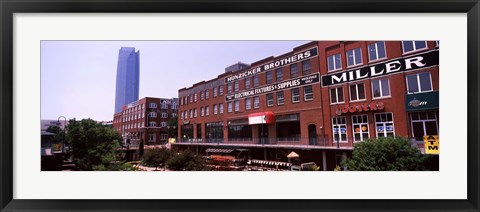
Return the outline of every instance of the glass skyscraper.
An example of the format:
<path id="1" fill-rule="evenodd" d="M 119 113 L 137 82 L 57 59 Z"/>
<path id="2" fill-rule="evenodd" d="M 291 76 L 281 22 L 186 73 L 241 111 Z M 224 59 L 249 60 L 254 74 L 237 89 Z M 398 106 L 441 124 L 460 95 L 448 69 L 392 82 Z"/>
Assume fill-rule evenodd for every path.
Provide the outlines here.
<path id="1" fill-rule="evenodd" d="M 121 47 L 119 51 L 118 61 L 117 68 L 116 85 L 115 108 L 115 113 L 122 112 L 122 106 L 138 100 L 139 96 L 139 51 L 135 52 L 135 48 L 131 47 Z"/>

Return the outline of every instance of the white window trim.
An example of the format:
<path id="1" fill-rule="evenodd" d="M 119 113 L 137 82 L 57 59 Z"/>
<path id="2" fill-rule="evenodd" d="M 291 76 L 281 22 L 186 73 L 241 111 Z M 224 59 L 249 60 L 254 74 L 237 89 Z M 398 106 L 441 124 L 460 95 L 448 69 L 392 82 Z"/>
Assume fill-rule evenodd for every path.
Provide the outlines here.
<path id="1" fill-rule="evenodd" d="M 275 105 L 275 101 L 273 93 L 270 93 L 266 95 L 266 99 L 267 107 L 273 107 Z M 271 104 L 270 104 L 268 97 L 270 94 L 272 98 L 271 100 Z"/>
<path id="2" fill-rule="evenodd" d="M 292 103 L 299 103 L 300 101 L 300 89 L 298 88 L 292 88 L 291 91 L 291 99 Z M 298 101 L 294 101 L 294 92 L 293 91 L 294 89 L 298 89 Z"/>
<path id="3" fill-rule="evenodd" d="M 307 94 L 305 91 L 305 88 L 308 86 L 310 85 L 308 85 L 303 87 L 304 95 L 304 99 L 305 103 L 307 101 L 313 101 L 314 97 L 313 96 L 313 86 L 311 86 L 311 93 L 312 97 L 313 98 L 309 99 L 306 98 Z"/>
<path id="4" fill-rule="evenodd" d="M 358 48 L 351 49 L 347 51 L 346 51 L 345 55 L 346 55 L 347 68 L 349 68 L 357 66 L 363 65 L 363 61 L 362 48 L 360 47 Z M 351 51 L 353 52 L 353 58 L 355 64 L 351 65 L 348 65 L 348 52 Z M 355 58 L 356 54 L 355 56 L 355 51 L 353 51 L 357 49 L 361 50 L 360 51 L 360 63 L 355 63 L 356 62 L 357 62 Z"/>
<path id="5" fill-rule="evenodd" d="M 361 82 L 362 83 L 350 84 L 348 85 L 349 89 L 349 96 L 350 98 L 349 97 L 350 102 L 357 102 L 366 101 L 367 98 L 366 97 L 365 83 Z M 365 97 L 366 98 L 362 99 L 359 98 L 358 85 L 361 85 L 359 84 L 363 84 Z M 355 85 L 356 92 L 357 96 L 357 100 L 352 100 L 351 91 L 351 86 L 354 85 Z"/>
<path id="6" fill-rule="evenodd" d="M 277 97 L 277 105 L 284 105 L 285 101 L 285 92 L 281 91 L 279 91 L 276 93 Z M 282 97 L 283 101 L 281 104 L 279 101 L 280 99 L 278 95 L 279 92 L 282 92 L 283 98 Z"/>
<path id="7" fill-rule="evenodd" d="M 245 101 L 245 110 L 249 110 L 252 109 L 252 98 L 246 98 Z M 250 102 L 250 104 L 246 103 L 249 102 Z M 248 100 L 250 101 L 247 101 Z"/>
<path id="8" fill-rule="evenodd" d="M 428 45 L 427 41 L 423 41 L 425 42 L 425 47 L 420 49 L 416 49 L 415 46 L 415 42 L 417 42 L 413 40 L 411 41 L 414 47 L 414 50 L 406 52 L 405 53 L 404 42 L 406 41 L 402 41 L 402 55 L 409 54 L 421 51 L 428 49 Z"/>
<path id="9" fill-rule="evenodd" d="M 237 100 L 235 101 L 234 102 L 234 111 L 236 112 L 240 111 L 240 102 L 241 101 Z M 238 104 L 238 108 L 237 106 Z"/>
<path id="10" fill-rule="evenodd" d="M 227 112 L 231 113 L 232 111 L 233 113 L 233 102 L 228 102 L 227 105 Z"/>
<path id="11" fill-rule="evenodd" d="M 345 103 L 345 99 L 344 96 L 345 97 L 343 89 L 343 86 L 337 86 L 339 87 L 334 87 L 329 89 L 329 95 L 330 101 L 330 105 L 342 104 Z M 331 93 L 331 89 L 335 89 L 337 91 L 335 92 L 336 96 L 337 102 L 333 103 L 332 104 Z M 343 98 L 343 101 L 342 102 L 338 102 L 338 88 L 342 88 Z"/>
<path id="12" fill-rule="evenodd" d="M 368 114 L 362 114 L 358 115 L 352 115 L 351 117 L 352 129 L 352 133 L 353 137 L 352 138 L 354 143 L 362 142 L 363 141 L 369 138 L 363 138 L 363 133 L 361 132 L 357 134 L 360 134 L 360 141 L 356 141 L 355 138 L 355 126 L 354 128 L 355 123 L 353 121 L 353 117 L 356 116 L 358 121 L 358 117 L 366 116 L 367 118 L 367 123 L 359 123 L 362 124 L 366 124 L 367 126 L 367 132 L 370 139 L 370 130 L 369 126 L 370 126 L 368 118 Z M 358 122 L 357 124 L 359 124 Z M 363 121 L 363 118 L 362 119 Z"/>
<path id="13" fill-rule="evenodd" d="M 346 116 L 336 116 L 331 119 L 332 129 L 332 134 L 333 142 L 335 145 L 337 141 L 335 139 L 334 127 L 336 126 L 340 126 L 339 127 L 344 125 L 346 129 L 346 141 L 340 140 L 339 143 L 348 143 L 348 126 Z M 337 119 L 340 118 L 344 118 L 345 120 L 345 124 L 335 124 L 334 126 L 333 121 L 333 119 Z M 340 135 L 339 138 L 341 139 L 341 133 L 338 135 Z M 338 123 L 338 119 L 337 122 Z"/>
<path id="14" fill-rule="evenodd" d="M 377 123 L 384 123 L 384 127 L 385 125 L 385 123 L 391 123 L 389 122 L 377 122 L 376 117 L 377 114 L 379 115 L 384 114 L 392 114 L 392 121 L 391 121 L 393 128 L 393 136 L 396 137 L 396 130 L 394 118 L 393 112 L 382 112 L 384 113 L 374 113 L 374 118 L 373 116 L 375 124 L 374 127 L 375 125 L 375 138 L 381 138 L 379 137 L 378 136 L 377 127 Z M 387 137 L 386 134 L 386 130 L 384 133 L 385 136 L 383 137 Z"/>
<path id="15" fill-rule="evenodd" d="M 410 94 L 424 93 L 431 92 L 433 91 L 433 87 L 432 76 L 431 72 L 418 72 L 420 73 L 410 74 L 405 76 L 405 80 L 407 89 L 407 93 Z M 423 91 L 414 92 L 410 92 L 410 90 L 408 84 L 408 76 L 416 75 L 417 81 L 417 85 L 420 91 L 421 87 L 419 76 L 420 74 L 424 74 L 422 73 L 429 73 L 430 80 L 430 84 L 431 90 Z"/>
<path id="16" fill-rule="evenodd" d="M 259 99 L 257 106 L 255 103 L 255 97 L 253 97 L 253 108 L 255 109 L 260 108 L 260 100 L 259 96 L 256 96 L 257 99 L 258 97 L 258 101 Z"/>
<path id="17" fill-rule="evenodd" d="M 391 98 L 391 94 L 390 83 L 391 85 L 389 78 L 379 78 L 375 79 L 372 79 L 371 82 L 372 99 L 373 100 L 380 99 Z M 380 90 L 381 96 L 379 97 L 374 97 L 374 92 L 373 85 L 374 81 L 378 80 L 379 82 L 384 79 L 388 79 L 389 94 L 388 96 L 384 96 L 383 94 L 382 87 L 382 83 L 379 83 Z"/>
<path id="18" fill-rule="evenodd" d="M 338 54 L 334 54 L 327 57 L 327 68 L 328 72 L 333 72 L 337 71 L 342 70 L 342 64 L 341 57 L 341 53 L 338 53 Z M 338 55 L 340 58 L 340 63 L 339 68 L 334 69 L 332 70 L 328 70 L 328 59 L 329 57 L 333 57 L 335 56 Z M 333 61 L 335 65 L 334 65 L 336 68 L 335 57 Z"/>
<path id="19" fill-rule="evenodd" d="M 409 115 L 411 128 L 411 135 L 413 139 L 414 132 L 413 123 L 416 122 L 422 122 L 423 124 L 423 131 L 425 135 L 426 129 L 425 122 L 428 121 L 435 121 L 437 129 L 437 132 L 439 132 L 438 119 L 436 111 L 435 114 L 435 119 L 428 119 L 414 120 L 413 121 L 411 112 Z M 420 112 L 427 112 L 425 111 L 417 111 Z"/>
<path id="20" fill-rule="evenodd" d="M 386 45 L 385 41 L 378 41 L 376 42 L 369 45 L 367 45 L 367 49 L 368 55 L 369 63 L 372 63 L 387 59 L 388 58 L 386 49 Z M 380 42 L 383 42 L 384 44 L 385 57 L 379 58 L 378 55 L 378 45 L 376 45 Z M 377 57 L 377 59 L 371 60 L 370 59 L 370 49 L 369 51 L 368 46 L 372 45 L 373 44 L 375 44 L 375 49 Z"/>

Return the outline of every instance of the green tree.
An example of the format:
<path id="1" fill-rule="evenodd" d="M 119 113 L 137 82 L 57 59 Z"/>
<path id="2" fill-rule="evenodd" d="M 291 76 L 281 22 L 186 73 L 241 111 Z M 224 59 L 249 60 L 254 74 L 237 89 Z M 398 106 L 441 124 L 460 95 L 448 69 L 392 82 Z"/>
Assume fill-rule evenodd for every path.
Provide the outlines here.
<path id="1" fill-rule="evenodd" d="M 169 169 L 176 171 L 205 171 L 210 169 L 205 165 L 205 161 L 202 157 L 197 155 L 191 151 L 190 150 L 186 150 L 182 152 L 175 154 L 167 161 L 167 165 Z"/>
<path id="2" fill-rule="evenodd" d="M 95 166 L 97 171 L 102 169 L 109 170 L 109 167 L 115 165 L 114 161 L 118 161 L 121 160 L 121 154 L 120 147 L 121 137 L 111 128 L 98 123 L 91 119 L 85 119 L 78 121 L 71 119 L 67 127 L 67 139 L 70 146 L 69 151 L 75 165 L 81 170 L 94 170 Z M 98 168 L 103 167 L 105 168 Z"/>
<path id="3" fill-rule="evenodd" d="M 425 158 L 417 148 L 412 147 L 409 140 L 402 138 L 394 138 L 388 137 L 386 138 L 370 139 L 356 144 L 352 153 L 352 157 L 344 161 L 342 165 L 346 166 L 348 170 L 361 171 L 405 171 L 426 170 L 425 163 Z"/>
<path id="4" fill-rule="evenodd" d="M 170 150 L 169 150 L 164 147 L 160 148 L 158 148 L 147 150 L 143 156 L 143 160 L 142 163 L 147 166 L 154 167 L 155 167 L 156 170 L 158 166 L 163 167 L 168 160 L 170 159 L 171 155 Z"/>

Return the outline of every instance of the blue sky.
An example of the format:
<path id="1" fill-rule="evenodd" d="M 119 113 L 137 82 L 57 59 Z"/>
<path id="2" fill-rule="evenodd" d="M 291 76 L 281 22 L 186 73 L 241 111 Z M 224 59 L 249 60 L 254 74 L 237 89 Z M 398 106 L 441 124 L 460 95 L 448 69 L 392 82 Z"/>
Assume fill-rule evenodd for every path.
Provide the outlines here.
<path id="1" fill-rule="evenodd" d="M 112 120 L 114 111 L 115 83 L 118 54 L 120 47 L 134 47 L 140 51 L 140 89 L 139 98 L 150 97 L 172 98 L 178 96 L 178 89 L 190 86 L 200 81 L 211 79 L 224 72 L 224 68 L 239 61 L 247 63 L 252 63 L 270 56 L 277 56 L 290 51 L 295 47 L 304 44 L 310 41 L 42 41 L 41 46 L 41 119 L 56 119 L 60 116 L 64 116 L 68 119 L 74 118 L 78 119 L 89 118 L 100 121 L 107 121 Z"/>

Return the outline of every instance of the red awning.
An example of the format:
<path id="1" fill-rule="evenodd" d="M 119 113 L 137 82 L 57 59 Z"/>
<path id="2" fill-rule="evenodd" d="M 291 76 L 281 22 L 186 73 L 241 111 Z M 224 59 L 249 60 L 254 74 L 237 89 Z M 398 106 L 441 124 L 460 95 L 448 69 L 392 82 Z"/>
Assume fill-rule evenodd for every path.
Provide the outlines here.
<path id="1" fill-rule="evenodd" d="M 249 124 L 251 125 L 256 124 L 267 124 L 274 123 L 275 121 L 275 117 L 274 113 L 270 111 L 266 111 L 266 112 L 253 113 L 248 115 Z"/>

